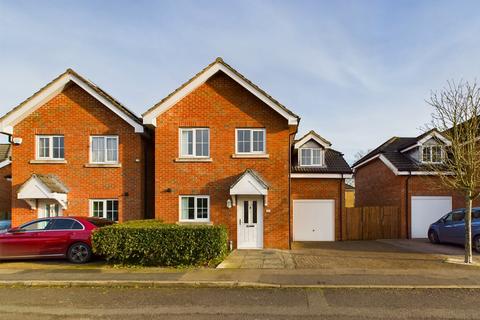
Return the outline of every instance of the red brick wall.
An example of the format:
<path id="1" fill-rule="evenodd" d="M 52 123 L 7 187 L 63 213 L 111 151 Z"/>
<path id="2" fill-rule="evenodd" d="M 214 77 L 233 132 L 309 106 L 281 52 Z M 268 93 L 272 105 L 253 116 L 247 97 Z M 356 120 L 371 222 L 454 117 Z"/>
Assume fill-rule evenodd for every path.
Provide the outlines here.
<path id="1" fill-rule="evenodd" d="M 11 164 L 0 169 L 0 219 L 4 219 L 8 218 L 6 213 L 11 213 L 11 192 L 12 186 L 11 181 L 9 181 L 4 177 L 11 175 Z"/>
<path id="2" fill-rule="evenodd" d="M 324 179 L 302 178 L 291 178 L 291 185 L 292 213 L 290 222 L 292 226 L 291 231 L 293 233 L 293 200 L 300 199 L 331 199 L 335 200 L 335 236 L 336 240 L 342 240 L 342 232 L 344 221 L 345 203 L 345 199 L 342 195 L 344 194 L 344 179 Z"/>
<path id="3" fill-rule="evenodd" d="M 226 202 L 229 197 L 229 189 L 238 176 L 248 168 L 257 170 L 270 185 L 268 197 L 268 206 L 264 212 L 264 247 L 287 248 L 289 244 L 288 234 L 289 230 L 289 153 L 290 149 L 289 134 L 295 128 L 289 128 L 288 121 L 223 73 L 218 73 L 171 108 L 157 118 L 157 126 L 155 130 L 155 217 L 168 222 L 177 222 L 179 218 L 179 195 L 210 195 L 210 219 L 213 224 L 225 224 L 229 230 L 229 238 L 236 243 L 236 232 L 237 214 L 236 207 L 227 210 Z M 210 127 L 210 155 L 213 161 L 208 163 L 184 163 L 174 162 L 179 155 L 179 127 Z M 266 150 L 269 155 L 269 159 L 236 159 L 231 157 L 235 152 L 235 129 L 244 127 L 266 128 Z"/>
<path id="4" fill-rule="evenodd" d="M 400 223 L 401 237 L 405 238 L 410 236 L 411 206 L 411 196 L 452 196 L 452 204 L 453 208 L 457 208 L 464 207 L 463 197 L 457 193 L 450 190 L 442 186 L 438 177 L 418 176 L 396 176 L 381 160 L 377 159 L 355 170 L 355 207 L 376 206 L 396 206 L 400 208 L 401 212 L 401 219 Z M 408 209 L 405 204 L 406 200 L 407 181 L 408 179 Z"/>
<path id="5" fill-rule="evenodd" d="M 32 209 L 22 200 L 16 200 L 17 190 L 33 173 L 46 174 L 56 174 L 69 189 L 68 198 L 68 210 L 64 211 L 64 215 L 78 215 L 85 216 L 89 214 L 89 199 L 104 198 L 119 198 L 119 221 L 143 218 L 144 160 L 143 145 L 141 135 L 134 132 L 133 127 L 128 124 L 78 86 L 70 83 L 63 91 L 23 120 L 14 127 L 14 137 L 19 137 L 23 139 L 22 144 L 13 146 L 12 153 L 12 207 L 13 225 L 21 224 L 37 217 L 37 211 Z M 89 135 L 119 135 L 119 159 L 121 163 L 121 168 L 88 168 L 84 165 L 89 163 Z M 64 134 L 66 164 L 30 164 L 29 161 L 35 159 L 35 134 Z"/>

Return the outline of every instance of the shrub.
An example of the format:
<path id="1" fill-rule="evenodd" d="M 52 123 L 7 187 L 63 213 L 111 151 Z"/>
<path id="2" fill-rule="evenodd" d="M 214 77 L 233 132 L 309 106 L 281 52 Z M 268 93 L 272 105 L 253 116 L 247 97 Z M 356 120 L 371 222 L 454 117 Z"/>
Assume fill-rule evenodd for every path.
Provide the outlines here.
<path id="1" fill-rule="evenodd" d="M 104 257 L 109 261 L 116 263 L 150 266 L 184 266 L 211 265 L 220 262 L 227 253 L 227 232 L 225 226 L 195 225 L 183 225 L 165 224 L 155 220 L 139 220 L 105 227 L 95 230 L 92 235 L 93 252 Z"/>

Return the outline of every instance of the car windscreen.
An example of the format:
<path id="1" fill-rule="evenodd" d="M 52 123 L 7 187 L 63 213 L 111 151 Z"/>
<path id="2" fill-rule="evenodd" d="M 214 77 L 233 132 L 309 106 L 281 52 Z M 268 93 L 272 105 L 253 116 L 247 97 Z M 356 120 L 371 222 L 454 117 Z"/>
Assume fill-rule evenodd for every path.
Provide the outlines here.
<path id="1" fill-rule="evenodd" d="M 104 219 L 93 218 L 89 218 L 88 221 L 97 227 L 103 227 L 108 226 L 114 224 L 114 222 Z"/>

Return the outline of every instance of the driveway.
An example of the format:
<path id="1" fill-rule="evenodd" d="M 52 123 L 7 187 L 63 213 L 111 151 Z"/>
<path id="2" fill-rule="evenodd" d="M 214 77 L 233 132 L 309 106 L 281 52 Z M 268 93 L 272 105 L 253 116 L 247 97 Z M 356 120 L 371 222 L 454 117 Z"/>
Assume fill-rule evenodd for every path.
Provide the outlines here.
<path id="1" fill-rule="evenodd" d="M 447 270 L 454 268 L 469 267 L 444 263 L 448 259 L 454 259 L 461 260 L 463 253 L 463 247 L 448 245 L 434 245 L 425 240 L 400 240 L 347 241 L 304 243 L 294 243 L 291 250 L 234 250 L 218 268 L 263 269 L 314 269 L 329 270 L 333 272 L 343 272 L 369 270 L 377 270 L 381 271 L 430 269 Z M 476 255 L 477 260 L 480 256 Z"/>

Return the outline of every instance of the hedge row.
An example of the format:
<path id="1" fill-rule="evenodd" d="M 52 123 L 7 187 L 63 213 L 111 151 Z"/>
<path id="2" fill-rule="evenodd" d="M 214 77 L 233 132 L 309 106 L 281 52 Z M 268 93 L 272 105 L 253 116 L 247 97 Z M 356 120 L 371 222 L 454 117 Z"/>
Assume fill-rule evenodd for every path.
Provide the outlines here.
<path id="1" fill-rule="evenodd" d="M 195 225 L 180 225 L 166 224 L 153 220 L 141 220 L 118 224 L 98 229 L 93 232 L 92 239 L 94 253 L 104 257 L 109 261 L 116 263 L 150 266 L 177 266 L 208 265 L 220 262 L 227 253 L 227 232 L 225 226 Z"/>

